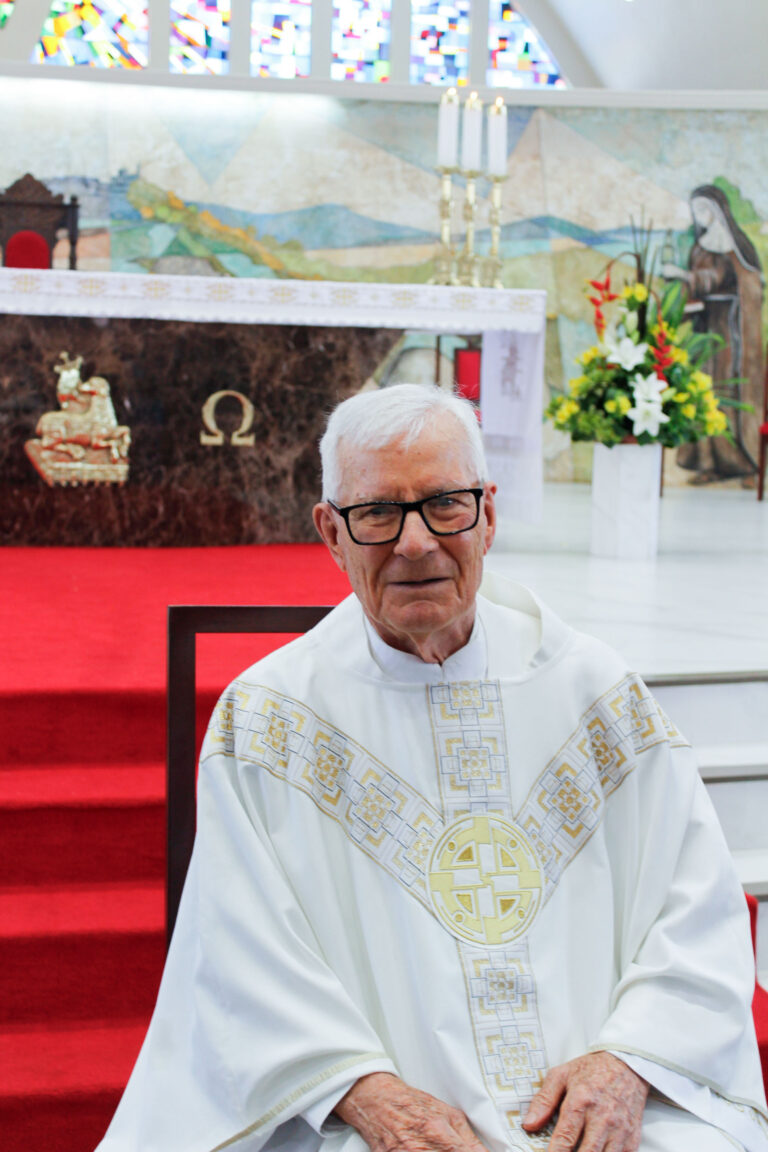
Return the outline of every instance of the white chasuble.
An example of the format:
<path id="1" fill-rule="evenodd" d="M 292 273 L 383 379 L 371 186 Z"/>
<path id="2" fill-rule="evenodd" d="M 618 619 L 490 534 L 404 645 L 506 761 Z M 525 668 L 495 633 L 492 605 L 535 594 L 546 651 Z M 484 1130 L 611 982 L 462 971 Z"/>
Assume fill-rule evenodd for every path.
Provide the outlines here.
<path id="1" fill-rule="evenodd" d="M 350 597 L 310 633 L 261 661 L 231 685 L 214 711 L 201 758 L 195 850 L 152 1024 L 126 1093 L 101 1148 L 104 1152 L 236 1152 L 365 1149 L 350 1128 L 318 1132 L 303 1117 L 368 1072 L 389 1071 L 465 1112 L 489 1152 L 544 1150 L 548 1135 L 527 1136 L 520 1123 L 548 1068 L 593 1049 L 608 1049 L 667 1075 L 691 1087 L 690 1113 L 653 1095 L 645 1111 L 642 1152 L 709 1152 L 743 1145 L 751 1152 L 768 1150 L 768 1128 L 750 1009 L 753 975 L 745 903 L 689 748 L 640 682 L 605 646 L 571 631 L 518 587 L 489 581 L 489 599 L 479 601 L 488 659 L 485 676 L 459 681 L 394 679 L 372 656 L 359 603 Z M 536 651 L 520 639 L 541 634 Z"/>

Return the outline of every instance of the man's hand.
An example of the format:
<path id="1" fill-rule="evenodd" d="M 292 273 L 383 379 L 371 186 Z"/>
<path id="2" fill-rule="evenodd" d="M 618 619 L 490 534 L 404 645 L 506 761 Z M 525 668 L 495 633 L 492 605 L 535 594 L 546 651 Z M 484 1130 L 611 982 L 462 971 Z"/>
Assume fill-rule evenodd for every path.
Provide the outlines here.
<path id="1" fill-rule="evenodd" d="M 579 1152 L 636 1152 L 640 1144 L 643 1112 L 649 1089 L 648 1083 L 636 1074 L 622 1061 L 603 1051 L 587 1054 L 550 1070 L 532 1101 L 523 1123 L 525 1130 L 538 1131 L 548 1122 L 559 1107 L 559 1116 L 548 1146 L 550 1152 L 570 1152 L 578 1147 Z"/>
<path id="2" fill-rule="evenodd" d="M 372 1152 L 487 1152 L 471 1128 L 464 1113 L 424 1092 L 410 1087 L 397 1077 L 387 1073 L 373 1073 L 358 1080 L 336 1106 L 335 1112 L 344 1121 L 358 1130 Z"/>

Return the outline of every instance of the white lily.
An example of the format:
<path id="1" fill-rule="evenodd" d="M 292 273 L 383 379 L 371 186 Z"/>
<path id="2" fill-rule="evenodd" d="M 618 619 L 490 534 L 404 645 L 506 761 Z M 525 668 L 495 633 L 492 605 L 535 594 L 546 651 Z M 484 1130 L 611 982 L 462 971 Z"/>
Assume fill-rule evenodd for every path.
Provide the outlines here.
<path id="1" fill-rule="evenodd" d="M 643 431 L 657 437 L 661 424 L 669 421 L 669 416 L 663 412 L 661 394 L 667 389 L 667 383 L 652 373 L 644 377 L 638 373 L 633 380 L 634 407 L 628 410 L 627 416 L 633 420 L 633 434 L 638 437 Z"/>
<path id="2" fill-rule="evenodd" d="M 658 435 L 661 424 L 669 421 L 669 416 L 663 412 L 661 402 L 642 399 L 637 399 L 634 407 L 628 410 L 627 414 L 633 421 L 633 435 L 637 436 L 646 431 L 652 436 Z"/>
<path id="3" fill-rule="evenodd" d="M 644 342 L 636 345 L 628 335 L 617 342 L 606 342 L 607 350 L 607 359 L 609 363 L 618 365 L 626 371 L 631 371 L 642 364 L 648 351 L 648 344 Z"/>
<path id="4" fill-rule="evenodd" d="M 651 373 L 644 377 L 638 373 L 632 380 L 633 391 L 635 401 L 642 400 L 646 401 L 661 402 L 660 398 L 663 392 L 667 389 L 668 385 L 666 381 L 659 378 L 655 373 Z"/>

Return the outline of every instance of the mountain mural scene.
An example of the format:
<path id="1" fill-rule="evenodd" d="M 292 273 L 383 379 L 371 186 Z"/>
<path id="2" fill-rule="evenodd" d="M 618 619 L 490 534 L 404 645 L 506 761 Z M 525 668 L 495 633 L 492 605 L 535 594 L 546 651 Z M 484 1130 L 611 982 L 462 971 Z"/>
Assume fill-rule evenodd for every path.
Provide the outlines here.
<path id="1" fill-rule="evenodd" d="M 0 188 L 29 171 L 53 191 L 79 196 L 78 268 L 220 276 L 424 283 L 434 276 L 440 178 L 435 168 L 437 106 L 287 94 L 136 89 L 129 96 L 111 87 L 94 103 L 92 87 L 68 83 L 41 117 L 40 100 L 13 101 L 20 110 L 0 159 Z M 562 390 L 573 373 L 575 356 L 592 341 L 591 310 L 583 288 L 613 260 L 629 264 L 633 221 L 650 229 L 652 248 L 685 269 L 694 241 L 690 194 L 701 185 L 720 187 L 764 268 L 768 267 L 768 193 L 763 177 L 768 156 L 768 112 L 555 107 L 510 107 L 507 176 L 503 184 L 500 249 L 504 287 L 547 289 L 548 297 L 547 392 Z M 577 479 L 584 469 L 563 435 L 547 427 L 546 450 L 550 475 Z M 477 249 L 483 255 L 490 247 L 490 185 L 478 181 Z M 462 179 L 454 179 L 454 242 L 461 243 Z M 4 79 L 4 100 L 21 81 Z M 54 261 L 65 267 L 66 243 Z"/>

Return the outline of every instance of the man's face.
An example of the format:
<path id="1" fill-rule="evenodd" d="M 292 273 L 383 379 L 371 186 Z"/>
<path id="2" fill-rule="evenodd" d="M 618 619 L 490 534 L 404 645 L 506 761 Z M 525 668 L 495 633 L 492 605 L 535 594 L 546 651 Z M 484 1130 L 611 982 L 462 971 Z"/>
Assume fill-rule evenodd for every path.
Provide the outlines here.
<path id="1" fill-rule="evenodd" d="M 468 640 L 474 619 L 476 593 L 482 576 L 482 561 L 495 535 L 494 485 L 486 485 L 477 526 L 453 537 L 433 535 L 415 510 L 407 514 L 401 535 L 395 543 L 361 546 L 352 541 L 341 516 L 326 503 L 317 504 L 314 511 L 315 525 L 340 568 L 345 571 L 367 615 L 387 643 L 439 663 Z M 407 449 L 400 439 L 378 450 L 362 450 L 343 444 L 340 457 L 342 483 L 335 502 L 342 507 L 360 502 L 386 500 L 411 501 L 446 491 L 479 486 L 463 430 L 453 415 L 443 414 Z"/>

